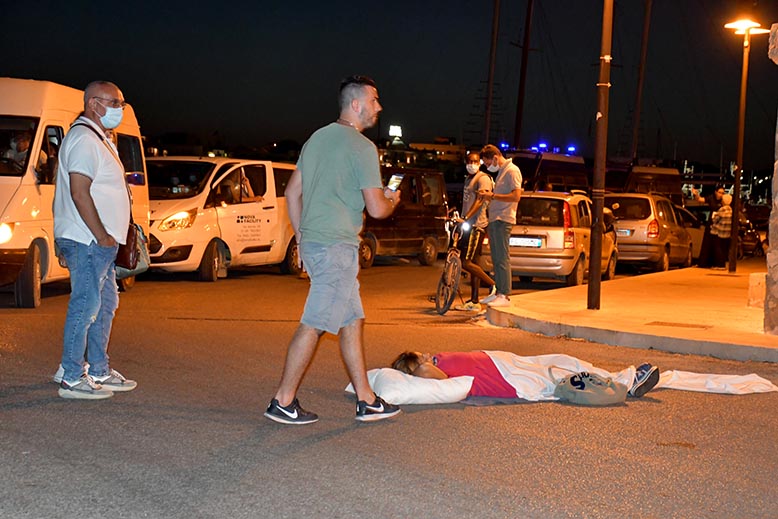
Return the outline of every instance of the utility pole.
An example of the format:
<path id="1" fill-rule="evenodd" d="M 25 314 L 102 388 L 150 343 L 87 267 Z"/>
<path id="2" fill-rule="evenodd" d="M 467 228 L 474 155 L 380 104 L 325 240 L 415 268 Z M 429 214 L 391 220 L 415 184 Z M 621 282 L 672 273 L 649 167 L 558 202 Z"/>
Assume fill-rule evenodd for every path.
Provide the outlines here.
<path id="1" fill-rule="evenodd" d="M 610 72 L 613 20 L 613 0 L 604 0 L 599 80 L 597 84 L 598 104 L 596 119 L 596 131 L 593 186 L 592 193 L 594 217 L 592 223 L 590 247 L 590 260 L 587 309 L 600 309 L 601 276 L 600 267 L 602 256 L 602 246 L 605 168 L 607 153 L 608 116 L 610 79 Z"/>
<path id="2" fill-rule="evenodd" d="M 778 335 L 778 212 L 776 208 L 778 204 L 778 123 L 776 126 L 774 171 L 772 181 L 772 208 L 769 221 L 769 246 L 767 254 L 767 274 L 765 286 L 764 317 L 764 333 L 772 335 Z M 768 53 L 769 58 L 778 66 L 778 23 L 774 23 L 771 28 Z"/>
<path id="3" fill-rule="evenodd" d="M 530 41 L 531 21 L 532 17 L 534 0 L 528 0 L 526 16 L 525 17 L 525 24 L 524 37 L 522 51 L 522 58 L 520 72 L 520 79 L 516 115 L 514 138 L 514 149 L 520 149 L 520 140 L 522 128 L 523 112 L 523 108 L 525 95 L 526 75 L 529 51 L 530 49 Z"/>
<path id="4" fill-rule="evenodd" d="M 491 121 L 491 113 L 493 98 L 494 72 L 496 57 L 497 44 L 499 24 L 500 0 L 494 0 L 494 10 L 492 30 L 492 35 L 487 86 L 487 93 L 485 110 L 484 135 L 483 139 L 485 144 L 490 142 Z"/>

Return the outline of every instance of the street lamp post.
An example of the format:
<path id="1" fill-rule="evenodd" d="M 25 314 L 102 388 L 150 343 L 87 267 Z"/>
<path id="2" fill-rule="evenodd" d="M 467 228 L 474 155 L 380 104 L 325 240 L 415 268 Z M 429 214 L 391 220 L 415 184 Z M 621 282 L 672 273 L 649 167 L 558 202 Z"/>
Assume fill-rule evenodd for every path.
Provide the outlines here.
<path id="1" fill-rule="evenodd" d="M 729 273 L 736 272 L 738 247 L 739 223 L 741 200 L 741 177 L 743 166 L 743 150 L 745 127 L 746 97 L 750 43 L 750 35 L 768 33 L 767 29 L 760 29 L 760 24 L 752 20 L 745 18 L 724 25 L 728 29 L 734 29 L 736 34 L 743 34 L 743 53 L 740 94 L 738 124 L 737 145 L 736 168 L 734 173 L 733 212 L 729 256 Z"/>

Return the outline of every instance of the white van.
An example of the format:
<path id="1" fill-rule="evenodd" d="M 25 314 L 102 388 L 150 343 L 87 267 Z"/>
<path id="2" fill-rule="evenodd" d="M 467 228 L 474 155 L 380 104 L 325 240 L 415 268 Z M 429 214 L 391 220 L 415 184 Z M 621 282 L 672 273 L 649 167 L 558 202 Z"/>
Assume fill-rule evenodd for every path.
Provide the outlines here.
<path id="1" fill-rule="evenodd" d="M 40 305 L 41 284 L 69 278 L 68 270 L 59 266 L 54 250 L 53 215 L 53 201 L 58 149 L 71 124 L 83 110 L 83 91 L 46 81 L 6 78 L 0 78 L 0 286 L 12 285 L 17 307 L 34 308 Z M 148 198 L 142 142 L 139 127 L 132 107 L 128 105 L 121 124 L 113 133 L 133 196 L 133 219 L 148 231 L 149 213 Z M 120 282 L 120 288 L 126 289 L 133 285 L 134 279 L 128 278 Z M 25 153 L 17 143 L 28 138 L 30 143 Z"/>
<path id="2" fill-rule="evenodd" d="M 218 157 L 169 157 L 147 158 L 151 215 L 149 246 L 152 270 L 171 272 L 197 272 L 200 280 L 213 281 L 227 276 L 228 268 L 279 264 L 283 273 L 299 273 L 295 236 L 288 216 L 284 192 L 295 166 L 276 162 Z"/>

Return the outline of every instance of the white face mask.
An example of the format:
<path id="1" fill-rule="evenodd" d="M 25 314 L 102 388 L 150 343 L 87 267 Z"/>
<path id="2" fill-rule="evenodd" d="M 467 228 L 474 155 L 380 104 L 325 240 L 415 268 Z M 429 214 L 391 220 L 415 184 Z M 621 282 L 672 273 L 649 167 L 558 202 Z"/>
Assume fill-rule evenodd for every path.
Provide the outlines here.
<path id="1" fill-rule="evenodd" d="M 467 164 L 466 167 L 467 172 L 471 175 L 473 175 L 477 172 L 479 171 L 479 165 L 473 164 Z"/>
<path id="2" fill-rule="evenodd" d="M 500 166 L 496 165 L 489 165 L 488 167 L 487 165 L 487 170 L 492 173 L 496 173 L 500 170 Z"/>
<path id="3" fill-rule="evenodd" d="M 119 126 L 122 120 L 123 116 L 123 108 L 115 108 L 103 105 L 98 101 L 99 104 L 104 107 L 105 111 L 104 115 L 100 117 L 100 121 L 103 127 L 107 129 L 113 129 Z"/>

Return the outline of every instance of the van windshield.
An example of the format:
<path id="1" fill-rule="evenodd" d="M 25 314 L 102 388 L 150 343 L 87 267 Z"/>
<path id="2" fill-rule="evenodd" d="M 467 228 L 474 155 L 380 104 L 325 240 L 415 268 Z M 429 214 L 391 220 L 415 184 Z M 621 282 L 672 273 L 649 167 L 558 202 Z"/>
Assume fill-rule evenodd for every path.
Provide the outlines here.
<path id="1" fill-rule="evenodd" d="M 149 187 L 149 199 L 154 200 L 182 199 L 193 197 L 202 192 L 214 167 L 214 163 L 193 161 L 157 161 L 151 160 L 146 162 Z"/>
<path id="2" fill-rule="evenodd" d="M 0 116 L 0 176 L 23 176 L 27 169 L 30 150 L 34 142 L 34 138 L 39 121 L 37 118 L 6 116 Z M 39 168 L 47 162 L 48 156 L 41 151 L 35 166 Z"/>

